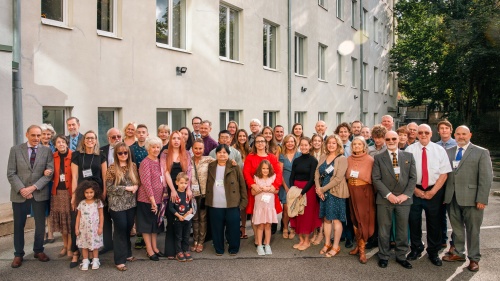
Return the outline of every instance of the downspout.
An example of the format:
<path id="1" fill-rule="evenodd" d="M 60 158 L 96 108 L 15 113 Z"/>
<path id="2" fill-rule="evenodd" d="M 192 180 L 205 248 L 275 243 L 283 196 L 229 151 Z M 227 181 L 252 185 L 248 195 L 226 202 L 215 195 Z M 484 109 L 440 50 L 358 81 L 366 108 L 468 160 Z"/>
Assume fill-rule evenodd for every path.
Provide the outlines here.
<path id="1" fill-rule="evenodd" d="M 21 0 L 14 0 L 13 3 L 13 50 L 12 73 L 12 82 L 13 120 L 13 128 L 14 144 L 21 144 L 24 140 L 23 134 L 22 103 L 22 92 L 21 69 Z"/>
<path id="2" fill-rule="evenodd" d="M 291 71 L 292 65 L 291 48 L 292 41 L 291 16 L 292 16 L 291 12 L 292 6 L 292 0 L 288 0 L 288 55 L 288 83 L 287 104 L 288 126 L 288 130 L 290 130 L 292 126 L 292 112 L 291 108 L 292 92 L 292 69 Z"/>
<path id="3" fill-rule="evenodd" d="M 364 20 L 363 5 L 363 0 L 360 0 L 360 26 L 359 30 L 360 30 L 359 34 L 360 38 L 359 37 L 360 47 L 360 83 L 360 115 L 359 120 L 362 120 L 365 124 L 367 120 L 363 120 L 363 114 L 364 94 L 363 96 L 364 90 L 364 84 L 363 86 L 364 77 L 363 66 L 364 68 L 363 57 L 363 33 L 367 31 L 362 30 L 363 25 L 365 18 Z"/>

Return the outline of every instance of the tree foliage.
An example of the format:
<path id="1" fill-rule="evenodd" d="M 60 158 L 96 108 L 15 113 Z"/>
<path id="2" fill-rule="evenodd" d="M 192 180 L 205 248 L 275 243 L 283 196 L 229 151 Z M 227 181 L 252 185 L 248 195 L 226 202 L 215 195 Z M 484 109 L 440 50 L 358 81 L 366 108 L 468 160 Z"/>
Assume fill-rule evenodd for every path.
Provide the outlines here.
<path id="1" fill-rule="evenodd" d="M 484 111 L 498 110 L 500 102 L 500 0 L 401 0 L 395 6 L 397 43 L 391 52 L 391 67 L 398 75 L 400 90 L 409 101 L 410 105 L 428 104 L 430 110 L 435 109 L 443 111 L 445 116 L 458 123 L 472 125 Z"/>

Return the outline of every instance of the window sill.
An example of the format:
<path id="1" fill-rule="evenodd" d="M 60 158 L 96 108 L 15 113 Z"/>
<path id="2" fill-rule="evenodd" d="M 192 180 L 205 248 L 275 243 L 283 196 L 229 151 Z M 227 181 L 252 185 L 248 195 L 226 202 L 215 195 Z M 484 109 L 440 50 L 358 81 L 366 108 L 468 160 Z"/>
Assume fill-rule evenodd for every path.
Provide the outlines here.
<path id="1" fill-rule="evenodd" d="M 117 35 L 113 33 L 100 30 L 97 30 L 97 35 L 99 36 L 115 39 L 120 40 L 124 39 L 121 37 L 115 36 Z"/>
<path id="2" fill-rule="evenodd" d="M 61 28 L 69 30 L 73 30 L 73 28 L 68 26 L 66 23 L 57 21 L 44 18 L 41 18 L 41 23 L 44 25 L 46 25 Z"/>
<path id="3" fill-rule="evenodd" d="M 345 85 L 341 83 L 337 83 L 338 86 L 343 86 L 344 88 Z"/>
<path id="4" fill-rule="evenodd" d="M 295 73 L 295 75 L 296 77 L 307 78 L 307 76 L 301 74 Z"/>
<path id="5" fill-rule="evenodd" d="M 337 16 L 337 19 L 343 22 L 345 21 L 341 18 Z"/>
<path id="6" fill-rule="evenodd" d="M 352 26 L 350 27 L 356 31 L 358 30 L 356 27 Z"/>
<path id="7" fill-rule="evenodd" d="M 319 8 L 320 7 L 326 11 L 328 11 L 328 9 L 324 6 L 318 3 Z"/>
<path id="8" fill-rule="evenodd" d="M 328 81 L 323 79 L 318 78 L 318 81 L 324 83 L 328 83 Z"/>
<path id="9" fill-rule="evenodd" d="M 263 69 L 268 71 L 275 72 L 281 72 L 279 70 L 272 68 L 268 68 L 270 67 L 263 66 Z"/>
<path id="10" fill-rule="evenodd" d="M 222 61 L 223 61 L 236 64 L 244 65 L 245 64 L 239 61 L 232 60 L 225 57 L 220 57 L 219 55 L 219 59 Z"/>
<path id="11" fill-rule="evenodd" d="M 193 53 L 186 50 L 172 47 L 168 45 L 161 43 L 157 43 L 156 41 L 156 46 L 159 48 L 170 50 L 174 51 L 188 54 L 192 54 Z"/>
<path id="12" fill-rule="evenodd" d="M 357 89 L 357 87 L 355 86 L 351 86 L 351 89 Z"/>

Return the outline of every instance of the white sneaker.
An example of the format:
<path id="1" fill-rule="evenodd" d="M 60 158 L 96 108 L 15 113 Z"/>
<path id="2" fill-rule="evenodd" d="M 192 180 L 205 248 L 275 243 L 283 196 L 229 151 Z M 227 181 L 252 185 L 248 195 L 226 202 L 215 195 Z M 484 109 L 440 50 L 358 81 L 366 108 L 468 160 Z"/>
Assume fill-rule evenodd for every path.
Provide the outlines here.
<path id="1" fill-rule="evenodd" d="M 259 245 L 258 247 L 257 245 L 257 254 L 260 256 L 264 256 L 266 254 L 264 249 L 263 245 Z"/>
<path id="2" fill-rule="evenodd" d="M 270 245 L 266 245 L 264 246 L 265 254 L 266 255 L 272 255 L 272 251 Z"/>
<path id="3" fill-rule="evenodd" d="M 83 259 L 81 264 L 80 265 L 80 269 L 84 271 L 87 271 L 89 267 L 90 261 L 87 259 Z"/>
<path id="4" fill-rule="evenodd" d="M 99 269 L 100 265 L 100 263 L 99 258 L 93 258 L 92 263 L 92 268 L 93 270 L 98 269 Z"/>

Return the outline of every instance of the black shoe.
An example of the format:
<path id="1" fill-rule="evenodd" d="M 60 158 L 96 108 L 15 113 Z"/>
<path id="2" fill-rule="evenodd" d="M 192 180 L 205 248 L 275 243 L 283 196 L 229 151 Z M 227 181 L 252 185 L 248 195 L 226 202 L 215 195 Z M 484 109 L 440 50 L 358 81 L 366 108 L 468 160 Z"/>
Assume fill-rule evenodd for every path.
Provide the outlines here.
<path id="1" fill-rule="evenodd" d="M 382 268 L 386 268 L 388 265 L 388 260 L 380 259 L 378 262 L 378 266 Z"/>
<path id="2" fill-rule="evenodd" d="M 366 242 L 365 248 L 368 249 L 372 249 L 376 247 L 378 247 L 378 241 L 376 240 L 371 240 L 370 242 L 369 240 L 367 244 Z"/>
<path id="3" fill-rule="evenodd" d="M 353 241 L 351 239 L 347 239 L 346 237 L 345 244 L 345 248 L 352 248 L 353 246 Z"/>
<path id="4" fill-rule="evenodd" d="M 433 256 L 431 257 L 430 255 L 429 259 L 433 265 L 438 266 L 442 266 L 442 262 L 441 259 L 437 256 Z"/>
<path id="5" fill-rule="evenodd" d="M 155 252 L 155 256 L 156 255 L 159 257 L 165 257 L 164 252 L 163 254 L 160 250 L 159 252 Z"/>
<path id="6" fill-rule="evenodd" d="M 274 234 L 277 232 L 277 225 L 278 227 L 277 223 L 272 223 L 271 226 L 271 233 Z"/>
<path id="7" fill-rule="evenodd" d="M 414 250 L 412 249 L 410 253 L 407 256 L 407 260 L 411 261 L 415 260 L 420 257 L 421 257 L 421 255 L 423 251 L 423 249 L 418 249 Z"/>
<path id="8" fill-rule="evenodd" d="M 150 260 L 155 261 L 159 261 L 159 259 L 157 255 L 155 254 L 154 254 L 150 256 L 148 255 L 146 256 L 148 256 Z"/>
<path id="9" fill-rule="evenodd" d="M 412 267 L 411 263 L 406 260 L 396 260 L 397 264 L 398 263 L 402 266 L 407 269 L 412 269 Z"/>
<path id="10" fill-rule="evenodd" d="M 102 255 L 112 250 L 113 249 L 106 248 L 104 248 L 99 251 L 99 255 Z"/>

